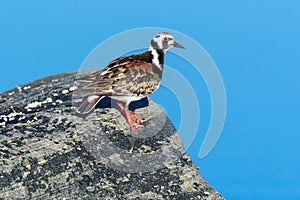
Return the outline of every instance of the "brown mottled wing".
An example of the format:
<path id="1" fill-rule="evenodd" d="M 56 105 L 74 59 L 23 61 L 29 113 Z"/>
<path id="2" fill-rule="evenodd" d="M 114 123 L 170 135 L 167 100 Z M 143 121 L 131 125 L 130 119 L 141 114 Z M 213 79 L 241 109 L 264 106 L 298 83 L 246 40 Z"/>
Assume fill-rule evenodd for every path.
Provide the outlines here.
<path id="1" fill-rule="evenodd" d="M 120 64 L 123 65 L 127 62 L 128 62 L 126 58 L 128 57 L 122 57 L 118 58 L 109 63 L 105 68 L 98 70 L 97 71 L 86 76 L 81 77 L 77 78 L 76 79 L 77 82 L 82 83 L 91 83 L 95 81 L 97 77 L 98 77 L 103 73 L 120 65 Z"/>
<path id="2" fill-rule="evenodd" d="M 144 96 L 152 93 L 158 87 L 160 80 L 159 75 L 153 72 L 153 65 L 144 61 L 138 60 L 132 60 L 131 57 L 125 57 L 112 61 L 107 67 L 100 71 L 94 73 L 79 80 L 93 80 L 83 88 L 79 89 L 81 93 L 89 94 L 93 94 L 105 96 L 130 96 L 134 95 L 138 96 L 140 95 Z"/>

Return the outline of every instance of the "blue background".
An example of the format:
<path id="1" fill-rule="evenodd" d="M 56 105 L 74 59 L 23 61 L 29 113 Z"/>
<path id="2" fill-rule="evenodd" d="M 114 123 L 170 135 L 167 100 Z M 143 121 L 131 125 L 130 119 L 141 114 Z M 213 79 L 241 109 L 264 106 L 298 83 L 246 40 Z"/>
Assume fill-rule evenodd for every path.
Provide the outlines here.
<path id="1" fill-rule="evenodd" d="M 111 1 L 103 3 L 94 1 L 16 1 L 0 0 L 0 64 L 1 68 L 0 79 L 0 91 L 4 91 L 41 77 L 53 74 L 77 70 L 84 59 L 94 47 L 107 38 L 122 31 L 134 28 L 152 26 L 174 29 L 192 37 L 206 49 L 217 65 L 223 78 L 227 94 L 227 118 L 221 137 L 212 152 L 206 158 L 199 160 L 198 155 L 202 136 L 197 137 L 193 144 L 188 150 L 206 180 L 228 199 L 300 199 L 300 159 L 298 155 L 300 151 L 300 106 L 299 102 L 300 84 L 299 76 L 300 72 L 300 25 L 299 1 L 294 0 L 276 1 L 264 0 L 240 1 L 236 0 L 186 1 L 179 3 L 172 1 Z M 177 127 L 180 119 L 175 108 L 168 104 L 168 95 L 176 103 L 170 92 L 163 88 L 152 98 L 165 107 L 172 120 Z M 169 55 L 166 62 L 171 66 L 173 57 Z M 204 126 L 208 125 L 207 118 L 204 117 Z M 209 115 L 207 107 L 203 112 Z M 208 94 L 203 95 L 207 98 Z"/>

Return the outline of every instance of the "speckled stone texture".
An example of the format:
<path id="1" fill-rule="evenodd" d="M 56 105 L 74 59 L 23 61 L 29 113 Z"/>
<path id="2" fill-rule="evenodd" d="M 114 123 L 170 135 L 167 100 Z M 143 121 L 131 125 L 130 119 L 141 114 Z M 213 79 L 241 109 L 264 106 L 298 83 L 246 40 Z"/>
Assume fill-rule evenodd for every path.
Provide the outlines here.
<path id="1" fill-rule="evenodd" d="M 74 107 L 79 101 L 80 95 L 75 92 L 74 79 L 78 73 L 74 72 L 43 78 L 0 94 L 0 199 L 140 199 L 222 199 L 224 198 L 205 182 L 189 157 L 184 150 L 177 132 L 162 110 L 151 100 L 146 98 L 131 104 L 131 109 L 135 109 L 137 115 L 143 116 L 144 120 L 140 121 L 146 127 L 139 129 L 137 133 L 131 131 L 119 111 L 115 107 L 115 103 L 108 98 L 104 99 L 89 116 L 79 116 L 74 113 Z"/>

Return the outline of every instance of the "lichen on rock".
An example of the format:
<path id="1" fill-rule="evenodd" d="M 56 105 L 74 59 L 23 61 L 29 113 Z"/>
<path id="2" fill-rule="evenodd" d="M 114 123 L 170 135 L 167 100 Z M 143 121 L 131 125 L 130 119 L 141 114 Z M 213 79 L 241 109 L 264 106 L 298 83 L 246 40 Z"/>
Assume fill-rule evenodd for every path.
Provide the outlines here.
<path id="1" fill-rule="evenodd" d="M 131 106 L 137 108 L 136 113 L 144 117 L 143 123 L 146 127 L 139 129 L 137 134 L 131 131 L 118 110 L 114 108 L 113 103 L 108 99 L 98 105 L 93 113 L 83 118 L 74 114 L 73 93 L 77 90 L 74 84 L 75 72 L 43 78 L 0 94 L 0 199 L 60 199 L 64 198 L 97 199 L 223 199 L 223 197 L 205 182 L 182 146 L 180 138 L 173 125 L 159 106 L 150 99 L 144 99 Z"/>

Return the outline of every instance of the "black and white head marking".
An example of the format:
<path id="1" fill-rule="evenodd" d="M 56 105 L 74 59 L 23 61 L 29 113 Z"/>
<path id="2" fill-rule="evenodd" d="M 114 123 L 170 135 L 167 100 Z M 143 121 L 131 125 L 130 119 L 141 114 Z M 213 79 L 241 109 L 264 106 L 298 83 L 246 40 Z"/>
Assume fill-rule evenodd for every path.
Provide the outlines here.
<path id="1" fill-rule="evenodd" d="M 155 49 L 159 49 L 164 51 L 162 52 L 164 52 L 173 47 L 175 42 L 174 39 L 174 38 L 171 34 L 164 32 L 160 32 L 162 33 L 159 33 L 153 38 L 151 42 L 151 46 Z"/>
<path id="2" fill-rule="evenodd" d="M 160 32 L 162 33 L 158 33 L 151 41 L 149 50 L 153 56 L 152 63 L 156 65 L 161 71 L 163 66 L 163 63 L 160 62 L 160 60 L 163 60 L 164 53 L 168 50 L 173 47 L 180 48 L 185 48 L 179 44 L 176 41 L 175 43 L 174 37 L 170 34 L 166 32 Z M 160 57 L 161 55 L 162 57 L 162 58 Z"/>

